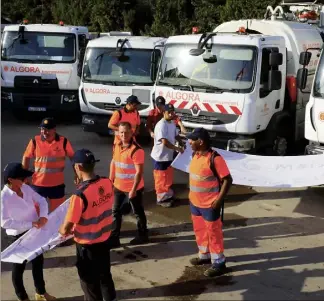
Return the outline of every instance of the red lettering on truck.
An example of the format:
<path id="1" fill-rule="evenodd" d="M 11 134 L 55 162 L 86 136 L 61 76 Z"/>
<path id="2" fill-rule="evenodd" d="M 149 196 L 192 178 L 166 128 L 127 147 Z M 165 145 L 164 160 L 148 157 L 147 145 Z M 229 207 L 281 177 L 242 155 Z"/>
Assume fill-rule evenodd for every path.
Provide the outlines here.
<path id="1" fill-rule="evenodd" d="M 29 73 L 40 73 L 40 71 L 39 67 L 20 66 L 11 66 L 10 71 L 11 72 Z"/>
<path id="2" fill-rule="evenodd" d="M 192 102 L 196 101 L 200 102 L 200 99 L 198 94 L 194 93 L 176 92 L 172 91 L 168 91 L 166 95 L 166 99 L 171 99 L 182 100 L 190 102 Z"/>

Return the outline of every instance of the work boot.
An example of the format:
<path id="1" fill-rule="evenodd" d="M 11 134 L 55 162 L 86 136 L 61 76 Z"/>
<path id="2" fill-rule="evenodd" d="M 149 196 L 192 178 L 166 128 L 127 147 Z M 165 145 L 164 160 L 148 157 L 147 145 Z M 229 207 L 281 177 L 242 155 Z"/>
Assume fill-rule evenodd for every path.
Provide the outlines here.
<path id="1" fill-rule="evenodd" d="M 137 236 L 133 239 L 130 241 L 131 246 L 132 245 L 137 245 L 144 244 L 149 242 L 149 239 L 147 235 L 139 235 Z"/>
<path id="2" fill-rule="evenodd" d="M 207 277 L 213 277 L 220 276 L 226 273 L 226 263 L 224 262 L 222 263 L 216 263 L 212 264 L 212 266 L 204 272 L 204 275 Z"/>
<path id="3" fill-rule="evenodd" d="M 57 300 L 57 298 L 56 298 L 53 296 L 52 296 L 47 293 L 43 294 L 45 295 L 41 295 L 37 293 L 35 295 L 35 300 L 38 301 L 44 301 Z"/>
<path id="4" fill-rule="evenodd" d="M 190 263 L 195 266 L 199 265 L 210 264 L 211 264 L 211 260 L 210 258 L 204 259 L 202 259 L 198 257 L 190 259 Z"/>

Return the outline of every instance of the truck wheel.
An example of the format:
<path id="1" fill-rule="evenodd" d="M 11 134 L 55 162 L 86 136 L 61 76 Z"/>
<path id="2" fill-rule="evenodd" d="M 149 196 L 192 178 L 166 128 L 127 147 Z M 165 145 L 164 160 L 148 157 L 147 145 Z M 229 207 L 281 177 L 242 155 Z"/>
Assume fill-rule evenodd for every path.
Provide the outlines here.
<path id="1" fill-rule="evenodd" d="M 290 153 L 290 149 L 292 145 L 293 141 L 293 128 L 288 120 L 286 121 L 285 121 L 272 132 L 272 134 L 270 130 L 269 135 L 268 146 L 266 147 L 266 151 L 267 155 L 274 156 L 286 156 Z"/>

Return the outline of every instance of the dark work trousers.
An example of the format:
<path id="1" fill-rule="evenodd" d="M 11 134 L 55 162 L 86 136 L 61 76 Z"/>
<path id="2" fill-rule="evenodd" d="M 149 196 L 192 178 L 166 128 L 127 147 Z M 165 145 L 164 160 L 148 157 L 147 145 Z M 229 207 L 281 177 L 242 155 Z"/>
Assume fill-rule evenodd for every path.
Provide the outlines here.
<path id="1" fill-rule="evenodd" d="M 107 241 L 106 242 L 89 245 L 83 245 L 76 243 L 77 259 L 76 265 L 80 279 L 81 287 L 85 295 L 85 301 L 97 301 L 101 300 L 108 301 L 112 301 L 116 299 L 116 293 L 114 284 L 111 273 L 110 250 Z"/>
<path id="2" fill-rule="evenodd" d="M 27 299 L 28 297 L 27 293 L 24 286 L 23 280 L 23 276 L 26 266 L 26 262 L 21 264 L 17 263 L 13 263 L 12 272 L 12 280 L 16 295 L 17 295 L 18 299 L 23 300 Z M 46 293 L 45 287 L 45 283 L 43 275 L 43 268 L 44 258 L 42 254 L 37 257 L 31 261 L 32 267 L 32 272 L 34 283 L 36 289 L 36 293 L 42 295 Z M 24 233 L 16 236 L 8 236 L 8 242 L 11 244 L 21 237 Z"/>
<path id="3" fill-rule="evenodd" d="M 119 238 L 120 234 L 120 231 L 122 223 L 122 212 L 121 208 L 124 203 L 129 201 L 133 209 L 133 211 L 137 220 L 137 224 L 138 232 L 139 236 L 147 236 L 147 220 L 142 202 L 144 188 L 137 190 L 135 198 L 128 199 L 128 192 L 124 192 L 114 188 L 114 203 L 113 208 L 114 228 L 111 235 L 114 238 Z"/>

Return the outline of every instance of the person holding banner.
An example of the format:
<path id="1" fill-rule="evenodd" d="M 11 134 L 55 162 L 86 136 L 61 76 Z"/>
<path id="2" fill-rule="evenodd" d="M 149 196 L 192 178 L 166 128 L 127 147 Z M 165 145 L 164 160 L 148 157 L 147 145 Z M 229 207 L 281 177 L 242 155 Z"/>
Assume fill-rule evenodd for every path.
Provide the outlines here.
<path id="1" fill-rule="evenodd" d="M 224 253 L 224 247 L 222 227 L 221 210 L 226 195 L 232 183 L 232 178 L 225 161 L 220 155 L 211 148 L 211 141 L 208 131 L 203 128 L 197 128 L 191 133 L 187 135 L 189 142 L 194 153 L 189 166 L 189 196 L 191 215 L 197 244 L 199 250 L 198 257 L 190 260 L 192 265 L 212 264 L 211 267 L 204 272 L 204 276 L 211 277 L 222 275 L 226 270 L 226 259 Z"/>
<path id="2" fill-rule="evenodd" d="M 4 170 L 4 186 L 1 192 L 1 227 L 5 229 L 8 236 L 9 243 L 13 243 L 22 236 L 30 229 L 34 227 L 38 229 L 43 227 L 47 223 L 48 213 L 48 205 L 46 199 L 33 190 L 29 185 L 24 184 L 25 180 L 34 174 L 31 171 L 24 169 L 21 163 L 9 163 Z M 32 273 L 36 290 L 35 300 L 53 300 L 57 299 L 46 292 L 43 271 L 44 256 L 41 254 L 31 261 L 32 267 Z M 19 300 L 24 301 L 30 300 L 28 296 L 23 283 L 23 275 L 26 266 L 26 262 L 22 263 L 13 263 L 12 272 L 12 280 L 15 292 Z"/>
<path id="3" fill-rule="evenodd" d="M 113 187 L 112 183 L 108 178 L 100 177 L 94 173 L 95 162 L 99 162 L 95 158 L 92 152 L 86 149 L 76 151 L 72 160 L 77 175 L 81 182 L 76 192 L 70 197 L 70 204 L 64 222 L 59 229 L 59 233 L 64 237 L 68 236 L 73 234 L 76 245 L 77 261 L 76 265 L 80 279 L 81 286 L 85 296 L 85 301 L 100 301 L 98 300 L 112 301 L 116 299 L 116 293 L 113 279 L 111 274 L 110 249 L 108 240 L 110 236 L 113 226 L 112 209 L 114 200 Z"/>

